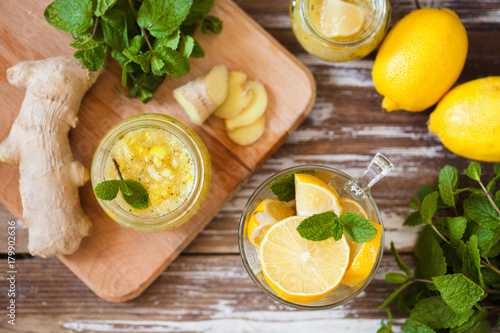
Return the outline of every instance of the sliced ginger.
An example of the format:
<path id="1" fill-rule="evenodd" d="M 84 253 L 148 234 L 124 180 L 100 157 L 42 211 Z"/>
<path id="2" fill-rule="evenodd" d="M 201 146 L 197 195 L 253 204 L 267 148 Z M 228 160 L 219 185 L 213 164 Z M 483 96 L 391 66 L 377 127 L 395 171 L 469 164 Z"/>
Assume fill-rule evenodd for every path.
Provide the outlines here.
<path id="1" fill-rule="evenodd" d="M 250 145 L 255 142 L 261 137 L 264 132 L 266 123 L 265 114 L 262 114 L 255 122 L 249 125 L 243 126 L 230 131 L 228 129 L 227 133 L 230 139 L 234 142 L 242 146 Z"/>
<path id="2" fill-rule="evenodd" d="M 183 108 L 193 123 L 200 125 L 212 114 L 217 107 L 225 101 L 228 93 L 228 69 L 223 65 L 217 65 L 204 75 L 174 90 L 173 93 L 174 97 Z"/>
<path id="3" fill-rule="evenodd" d="M 267 93 L 264 86 L 260 83 L 255 81 L 248 81 L 246 84 L 252 92 L 253 97 L 249 105 L 239 114 L 233 118 L 229 118 L 225 120 L 226 128 L 228 132 L 233 131 L 237 128 L 250 125 L 257 121 L 265 112 L 267 108 L 268 100 Z"/>
<path id="4" fill-rule="evenodd" d="M 241 71 L 230 71 L 229 74 L 229 85 L 227 97 L 225 101 L 214 111 L 214 115 L 221 118 L 231 118 L 236 116 L 241 113 L 242 110 L 248 106 L 252 99 L 253 94 L 250 88 L 245 85 L 247 79 L 247 75 Z"/>

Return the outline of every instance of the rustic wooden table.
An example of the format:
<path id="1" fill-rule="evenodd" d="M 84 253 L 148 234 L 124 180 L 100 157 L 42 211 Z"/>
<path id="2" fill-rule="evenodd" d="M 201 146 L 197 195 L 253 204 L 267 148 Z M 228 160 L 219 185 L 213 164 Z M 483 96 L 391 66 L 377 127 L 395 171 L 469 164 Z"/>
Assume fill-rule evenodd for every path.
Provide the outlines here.
<path id="1" fill-rule="evenodd" d="M 425 127 L 430 111 L 414 114 L 404 112 L 384 113 L 380 107 L 382 98 L 375 91 L 371 77 L 374 53 L 362 60 L 346 63 L 331 64 L 316 59 L 305 52 L 296 41 L 290 29 L 287 0 L 238 0 L 238 4 L 310 68 L 317 81 L 318 93 L 314 109 L 303 124 L 250 180 L 173 264 L 136 300 L 118 304 L 105 302 L 96 296 L 57 259 L 44 260 L 27 255 L 27 230 L 19 223 L 17 233 L 17 319 L 15 327 L 7 324 L 4 314 L 0 324 L 1 332 L 232 332 L 376 332 L 386 313 L 375 310 L 394 288 L 383 280 L 385 273 L 397 269 L 389 252 L 385 254 L 375 280 L 359 297 L 344 306 L 331 310 L 312 312 L 299 311 L 282 306 L 264 295 L 251 281 L 242 265 L 237 244 L 237 229 L 240 214 L 247 199 L 258 184 L 275 172 L 294 165 L 310 163 L 332 166 L 354 175 L 360 174 L 375 152 L 383 152 L 394 162 L 396 169 L 391 175 L 377 184 L 372 193 L 381 210 L 386 230 L 386 244 L 394 241 L 403 254 L 402 259 L 412 266 L 415 262 L 411 253 L 416 235 L 414 229 L 401 226 L 409 212 L 408 201 L 420 185 L 436 184 L 438 169 L 448 163 L 462 170 L 469 162 L 449 152 Z M 466 65 L 459 82 L 492 75 L 500 75 L 500 0 L 420 0 L 422 6 L 447 7 L 457 12 L 469 33 L 469 52 Z M 0 250 L 3 258 L 0 263 L 0 293 L 7 301 L 6 226 L 13 216 L 0 207 Z M 417 7 L 412 0 L 392 0 L 392 23 Z M 396 315 L 396 323 L 402 322 L 404 317 Z M 491 175 L 491 164 L 485 167 Z"/>

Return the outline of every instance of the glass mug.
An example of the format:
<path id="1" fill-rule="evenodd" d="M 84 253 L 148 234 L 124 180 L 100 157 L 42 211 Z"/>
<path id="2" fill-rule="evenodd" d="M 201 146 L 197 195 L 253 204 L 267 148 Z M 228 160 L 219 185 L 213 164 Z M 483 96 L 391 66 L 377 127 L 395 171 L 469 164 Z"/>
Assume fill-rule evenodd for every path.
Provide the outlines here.
<path id="1" fill-rule="evenodd" d="M 369 191 L 374 184 L 394 169 L 392 162 L 381 154 L 377 153 L 363 174 L 359 178 L 354 178 L 339 170 L 325 166 L 313 165 L 302 165 L 286 169 L 272 176 L 262 183 L 253 193 L 245 206 L 240 220 L 239 231 L 239 249 L 244 266 L 251 278 L 263 292 L 275 300 L 285 305 L 299 309 L 318 310 L 336 307 L 346 303 L 361 293 L 369 284 L 378 270 L 384 250 L 384 234 L 382 230 L 378 254 L 370 274 L 366 280 L 353 287 L 341 284 L 329 294 L 320 300 L 312 303 L 293 303 L 282 298 L 277 292 L 272 289 L 264 277 L 262 271 L 259 258 L 259 250 L 251 244 L 248 238 L 247 229 L 250 217 L 262 201 L 268 198 L 276 198 L 267 185 L 282 176 L 292 173 L 306 173 L 311 174 L 320 179 L 330 186 L 335 188 L 341 198 L 350 198 L 360 203 L 367 213 L 369 220 L 383 226 L 383 222 L 379 211 Z"/>

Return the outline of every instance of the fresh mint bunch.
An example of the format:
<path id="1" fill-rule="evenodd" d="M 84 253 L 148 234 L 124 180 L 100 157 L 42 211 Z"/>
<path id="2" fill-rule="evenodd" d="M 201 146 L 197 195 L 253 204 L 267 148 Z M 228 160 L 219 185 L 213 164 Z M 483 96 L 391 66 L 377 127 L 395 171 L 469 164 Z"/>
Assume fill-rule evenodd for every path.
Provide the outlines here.
<path id="1" fill-rule="evenodd" d="M 74 54 L 75 58 L 80 59 L 86 68 L 92 71 L 96 71 L 102 68 L 107 54 L 111 49 L 111 56 L 120 63 L 122 70 L 122 85 L 129 88 L 125 96 L 133 98 L 138 97 L 145 103 L 152 98 L 154 92 L 167 76 L 175 77 L 187 75 L 190 70 L 189 58 L 204 58 L 204 50 L 193 36 L 198 26 L 201 33 L 211 32 L 218 33 L 222 30 L 222 22 L 217 18 L 208 14 L 214 5 L 214 0 L 55 0 L 45 9 L 44 16 L 50 24 L 57 28 L 71 33 L 76 40 L 69 45 L 78 50 Z"/>
<path id="2" fill-rule="evenodd" d="M 482 171 L 479 163 L 473 161 L 463 173 L 478 184 L 480 188 L 470 187 L 459 188 L 459 175 L 457 169 L 451 166 L 446 166 L 440 171 L 438 187 L 425 186 L 419 189 L 418 196 L 410 199 L 410 207 L 415 210 L 406 220 L 404 224 L 410 226 L 425 225 L 417 240 L 415 251 L 418 263 L 414 273 L 403 263 L 392 242 L 391 250 L 402 273 L 387 273 L 386 281 L 400 285 L 383 303 L 378 309 L 386 309 L 389 315 L 389 324 L 382 323 L 379 333 L 392 333 L 392 316 L 387 306 L 391 304 L 402 313 L 409 313 L 409 318 L 402 327 L 405 332 L 431 333 L 443 330 L 453 332 L 473 332 L 477 333 L 490 332 L 490 324 L 486 319 L 491 313 L 486 309 L 500 310 L 500 306 L 496 305 L 500 300 L 500 191 L 496 191 L 497 182 L 500 178 L 500 164 L 494 164 L 495 176 L 486 185 L 481 181 Z M 468 197 L 460 198 L 461 193 L 468 193 Z"/>

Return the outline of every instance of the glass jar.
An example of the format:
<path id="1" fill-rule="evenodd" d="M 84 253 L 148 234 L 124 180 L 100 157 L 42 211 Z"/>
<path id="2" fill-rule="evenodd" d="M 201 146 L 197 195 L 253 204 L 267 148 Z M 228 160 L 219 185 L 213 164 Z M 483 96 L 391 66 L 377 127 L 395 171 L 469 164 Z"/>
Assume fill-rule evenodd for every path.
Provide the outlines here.
<path id="1" fill-rule="evenodd" d="M 99 204 L 112 219 L 124 226 L 133 230 L 144 232 L 162 232 L 178 227 L 187 222 L 201 207 L 209 191 L 212 173 L 210 158 L 207 149 L 200 137 L 186 124 L 170 116 L 159 114 L 141 114 L 125 119 L 109 131 L 100 142 L 94 155 L 91 168 L 91 178 L 93 189 L 97 184 L 110 179 L 106 179 L 106 163 L 111 159 L 110 152 L 117 142 L 125 135 L 135 130 L 151 128 L 160 129 L 170 134 L 184 145 L 193 161 L 194 171 L 194 181 L 192 189 L 183 202 L 175 209 L 167 214 L 155 217 L 146 217 L 134 214 L 133 210 L 127 210 L 121 207 L 115 200 L 107 201 L 98 199 Z"/>
<path id="2" fill-rule="evenodd" d="M 341 284 L 328 295 L 318 301 L 311 303 L 294 303 L 284 299 L 271 287 L 263 275 L 259 257 L 259 250 L 250 243 L 247 229 L 252 215 L 262 201 L 268 198 L 276 198 L 268 186 L 274 180 L 291 173 L 306 173 L 316 177 L 335 189 L 340 197 L 354 200 L 361 205 L 366 212 L 369 220 L 383 226 L 382 217 L 369 191 L 376 182 L 394 169 L 393 165 L 383 154 L 377 154 L 363 174 L 358 178 L 354 178 L 339 170 L 325 166 L 313 165 L 305 165 L 293 167 L 282 171 L 265 180 L 252 194 L 243 210 L 241 217 L 239 229 L 239 245 L 242 261 L 250 277 L 261 290 L 270 297 L 283 304 L 295 308 L 307 310 L 321 310 L 336 307 L 344 304 L 356 297 L 368 286 L 378 270 L 384 250 L 384 234 L 383 230 L 380 240 L 379 250 L 370 274 L 367 279 L 352 287 Z"/>
<path id="3" fill-rule="evenodd" d="M 349 61 L 361 58 L 367 55 L 375 49 L 380 43 L 387 32 L 389 26 L 391 14 L 391 8 L 388 0 L 360 0 L 368 2 L 371 10 L 371 15 L 367 15 L 372 19 L 366 21 L 362 30 L 350 37 L 334 39 L 323 34 L 317 27 L 312 20 L 310 14 L 315 0 L 291 0 L 290 15 L 292 29 L 298 41 L 307 52 L 323 60 L 331 62 L 342 62 Z"/>

